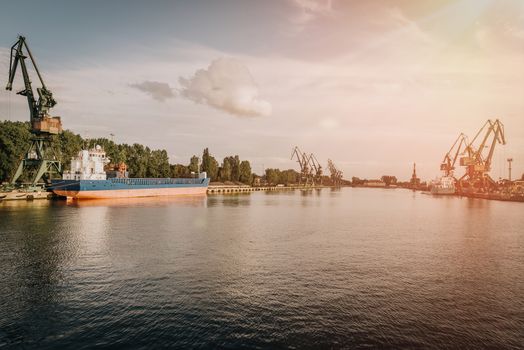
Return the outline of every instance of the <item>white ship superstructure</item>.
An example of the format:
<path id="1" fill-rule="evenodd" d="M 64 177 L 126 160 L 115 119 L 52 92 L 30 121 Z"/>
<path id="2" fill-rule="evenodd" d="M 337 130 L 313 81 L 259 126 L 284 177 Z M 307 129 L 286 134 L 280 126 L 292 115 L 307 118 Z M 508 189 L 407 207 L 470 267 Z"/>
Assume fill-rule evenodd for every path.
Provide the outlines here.
<path id="1" fill-rule="evenodd" d="M 456 180 L 454 177 L 450 176 L 444 176 L 432 182 L 431 192 L 432 194 L 443 195 L 448 195 L 455 194 L 456 192 L 456 185 L 455 187 Z"/>
<path id="2" fill-rule="evenodd" d="M 106 180 L 107 176 L 104 168 L 110 161 L 102 147 L 99 145 L 89 150 L 83 150 L 79 152 L 77 157 L 71 159 L 71 170 L 64 172 L 63 177 L 64 180 Z"/>

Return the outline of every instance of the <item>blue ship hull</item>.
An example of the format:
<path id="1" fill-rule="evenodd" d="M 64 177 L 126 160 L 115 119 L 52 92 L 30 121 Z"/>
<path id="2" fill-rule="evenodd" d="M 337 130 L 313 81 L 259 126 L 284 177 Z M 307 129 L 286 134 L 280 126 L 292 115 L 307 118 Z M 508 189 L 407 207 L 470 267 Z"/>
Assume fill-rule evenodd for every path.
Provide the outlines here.
<path id="1" fill-rule="evenodd" d="M 113 178 L 105 180 L 53 180 L 50 189 L 58 195 L 70 198 L 89 198 L 93 199 L 98 198 L 118 198 L 141 197 L 163 196 L 190 195 L 206 194 L 210 179 L 208 178 Z"/>

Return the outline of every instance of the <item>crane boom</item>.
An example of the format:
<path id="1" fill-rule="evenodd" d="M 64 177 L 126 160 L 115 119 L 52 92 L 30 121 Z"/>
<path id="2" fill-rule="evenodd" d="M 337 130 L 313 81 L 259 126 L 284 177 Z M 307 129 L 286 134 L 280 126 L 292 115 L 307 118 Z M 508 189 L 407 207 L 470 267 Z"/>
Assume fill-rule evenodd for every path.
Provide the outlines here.
<path id="1" fill-rule="evenodd" d="M 494 134 L 490 149 L 489 150 L 488 155 L 485 160 L 485 163 L 486 171 L 490 171 L 491 169 L 491 165 L 494 152 L 495 148 L 497 142 L 503 145 L 507 144 L 506 143 L 504 132 L 504 127 L 502 123 L 497 119 L 493 124 L 491 128 L 491 129 Z"/>
<path id="2" fill-rule="evenodd" d="M 49 110 L 54 107 L 57 103 L 53 97 L 52 92 L 46 87 L 35 60 L 27 44 L 25 37 L 19 36 L 17 41 L 11 48 L 8 81 L 5 89 L 11 92 L 17 69 L 19 65 L 22 72 L 24 87 L 18 94 L 26 97 L 28 102 L 32 137 L 31 140 L 31 145 L 20 162 L 11 180 L 11 184 L 15 185 L 24 173 L 28 174 L 23 180 L 31 179 L 30 185 L 35 188 L 42 179 L 49 184 L 52 175 L 62 175 L 61 164 L 54 154 L 50 145 L 52 135 L 59 134 L 62 130 L 62 126 L 60 117 L 53 117 L 49 115 Z M 37 87 L 38 101 L 36 101 L 26 63 L 28 56 L 37 74 L 41 87 Z"/>
<path id="3" fill-rule="evenodd" d="M 445 176 L 453 176 L 453 170 L 455 169 L 455 165 L 459 155 L 461 152 L 462 148 L 468 144 L 466 135 L 461 132 L 449 150 L 444 157 L 442 162 L 440 168 L 444 173 Z"/>
<path id="4" fill-rule="evenodd" d="M 494 153 L 497 143 L 504 145 L 506 144 L 504 129 L 504 125 L 497 118 L 495 121 L 489 120 L 483 125 L 472 140 L 467 144 L 464 153 L 468 154 L 461 158 L 460 165 L 466 167 L 466 173 L 460 178 L 459 182 L 462 188 L 471 187 L 475 187 L 487 191 L 496 186 L 495 182 L 488 174 L 491 169 L 491 165 Z M 484 132 L 484 134 L 478 147 L 473 146 L 475 142 Z M 487 155 L 484 156 L 486 147 L 489 149 Z M 492 136 L 492 141 L 488 142 Z"/>
<path id="5" fill-rule="evenodd" d="M 474 139 L 468 144 L 468 149 L 473 150 L 473 157 L 472 162 L 476 165 L 478 169 L 482 168 L 482 170 L 488 172 L 491 168 L 491 163 L 495 148 L 497 143 L 504 145 L 506 144 L 504 133 L 504 127 L 500 120 L 496 119 L 495 122 L 488 120 L 479 131 L 476 135 Z M 478 148 L 475 149 L 473 145 L 475 141 L 485 129 L 487 129 Z M 490 136 L 494 135 L 489 150 L 488 154 L 484 159 L 483 152 L 487 146 L 486 145 Z"/>
<path id="6" fill-rule="evenodd" d="M 316 157 L 312 152 L 309 157 L 309 162 L 311 165 L 311 170 L 315 170 L 314 178 L 317 183 L 321 185 L 322 185 L 322 167 L 320 163 Z"/>
<path id="7" fill-rule="evenodd" d="M 292 151 L 291 159 L 296 158 L 301 170 L 300 175 L 299 183 L 302 184 L 307 185 L 311 183 L 314 184 L 314 182 L 310 166 L 310 162 L 309 158 L 306 153 L 301 151 L 298 146 L 295 146 Z"/>
<path id="8" fill-rule="evenodd" d="M 331 178 L 333 185 L 338 186 L 340 186 L 342 179 L 342 174 L 344 173 L 338 169 L 337 168 L 334 163 L 331 159 L 328 159 L 328 168 L 331 174 Z"/>
<path id="9" fill-rule="evenodd" d="M 53 97 L 52 93 L 46 86 L 44 82 L 35 60 L 27 44 L 25 37 L 19 36 L 17 41 L 11 48 L 9 71 L 9 78 L 6 86 L 6 90 L 11 91 L 16 73 L 19 65 L 21 69 L 24 83 L 24 89 L 16 93 L 27 98 L 30 114 L 30 118 L 33 134 L 57 134 L 61 132 L 61 121 L 59 117 L 49 117 L 49 110 L 54 107 L 57 103 Z M 25 59 L 28 58 L 24 52 L 26 51 L 42 86 L 36 89 L 39 96 L 36 102 Z"/>

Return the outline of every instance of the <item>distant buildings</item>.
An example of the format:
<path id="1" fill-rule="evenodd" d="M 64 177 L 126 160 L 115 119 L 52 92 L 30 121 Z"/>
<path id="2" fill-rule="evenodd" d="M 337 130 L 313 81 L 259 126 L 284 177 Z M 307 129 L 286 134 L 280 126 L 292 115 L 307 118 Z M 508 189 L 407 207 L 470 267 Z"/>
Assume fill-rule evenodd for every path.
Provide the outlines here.
<path id="1" fill-rule="evenodd" d="M 410 180 L 410 187 L 413 189 L 417 189 L 419 188 L 421 183 L 420 178 L 417 177 L 416 170 L 416 163 L 413 163 L 413 169 L 412 176 Z"/>
<path id="2" fill-rule="evenodd" d="M 399 182 L 396 176 L 388 175 L 384 175 L 379 179 L 361 179 L 357 177 L 353 177 L 351 182 L 352 186 L 357 187 L 382 188 L 398 188 L 398 187 L 411 189 L 422 190 L 427 190 L 427 184 L 421 181 L 418 177 L 416 171 L 416 165 L 414 162 L 411 180 L 404 182 Z"/>
<path id="3" fill-rule="evenodd" d="M 365 180 L 364 182 L 364 186 L 367 187 L 373 187 L 382 188 L 386 187 L 386 183 L 384 181 L 380 180 L 377 180 L 374 179 L 370 180 Z"/>

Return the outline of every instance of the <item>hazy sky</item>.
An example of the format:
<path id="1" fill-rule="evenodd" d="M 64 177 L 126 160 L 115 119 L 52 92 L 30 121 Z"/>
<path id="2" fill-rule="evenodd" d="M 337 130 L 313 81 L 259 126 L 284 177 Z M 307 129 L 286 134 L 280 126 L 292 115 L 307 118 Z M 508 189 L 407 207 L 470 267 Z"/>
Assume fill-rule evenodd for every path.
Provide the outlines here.
<path id="1" fill-rule="evenodd" d="M 297 167 L 289 158 L 294 145 L 314 154 L 325 164 L 330 157 L 344 172 L 345 177 L 355 176 L 373 178 L 389 173 L 403 179 L 409 178 L 413 161 L 424 180 L 439 175 L 439 162 L 459 133 L 463 132 L 472 137 L 488 118 L 500 118 L 505 125 L 507 145 L 497 149 L 493 167 L 493 177 L 507 176 L 506 158 L 513 157 L 514 175 L 524 173 L 524 0 L 401 1 L 324 1 L 302 0 L 258 1 L 2 1 L 0 16 L 0 80 L 7 81 L 9 49 L 19 32 L 25 35 L 47 83 L 58 102 L 52 113 L 62 117 L 64 127 L 88 137 L 107 137 L 113 132 L 116 142 L 139 143 L 168 150 L 172 162 L 188 163 L 189 157 L 207 147 L 220 162 L 224 156 L 235 154 L 250 160 L 254 171 L 260 173 L 264 167 Z M 0 97 L 0 118 L 15 120 L 29 119 L 25 98 L 1 89 Z M 22 86 L 19 78 L 14 90 Z"/>

